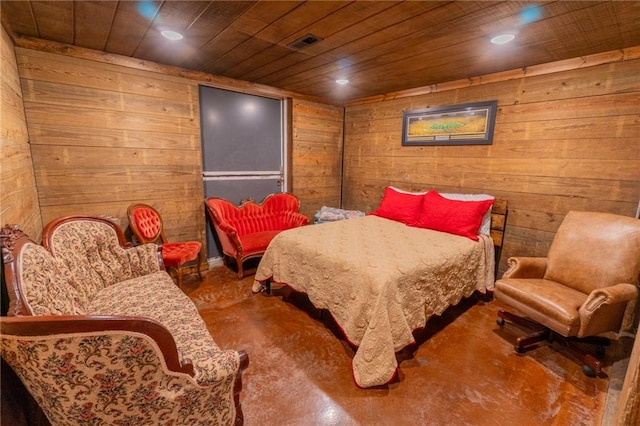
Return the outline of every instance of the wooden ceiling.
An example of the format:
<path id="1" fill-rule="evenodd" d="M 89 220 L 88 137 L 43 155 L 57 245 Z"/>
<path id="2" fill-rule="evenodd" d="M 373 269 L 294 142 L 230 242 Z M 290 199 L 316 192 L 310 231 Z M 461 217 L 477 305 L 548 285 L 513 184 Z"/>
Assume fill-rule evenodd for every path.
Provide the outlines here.
<path id="1" fill-rule="evenodd" d="M 286 90 L 341 102 L 502 71 L 640 45 L 640 1 L 542 1 L 537 3 L 512 1 L 149 1 L 15 1 L 1 0 L 2 25 L 18 42 L 22 36 L 53 41 L 271 86 Z M 502 32 L 517 33 L 515 41 L 503 46 L 492 45 L 488 39 Z M 311 33 L 322 40 L 303 48 L 291 48 L 289 44 Z M 165 28 L 183 33 L 184 40 L 171 42 L 159 35 Z M 335 83 L 336 78 L 349 78 L 349 85 L 340 86 Z"/>

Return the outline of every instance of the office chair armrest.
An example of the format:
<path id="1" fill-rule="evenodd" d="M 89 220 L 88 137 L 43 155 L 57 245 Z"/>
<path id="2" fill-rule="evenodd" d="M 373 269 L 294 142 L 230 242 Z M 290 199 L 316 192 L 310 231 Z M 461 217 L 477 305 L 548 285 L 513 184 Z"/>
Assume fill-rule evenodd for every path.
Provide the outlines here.
<path id="1" fill-rule="evenodd" d="M 580 321 L 580 329 L 578 333 L 578 337 L 600 334 L 601 332 L 612 331 L 616 332 L 619 330 L 627 303 L 637 297 L 638 289 L 633 284 L 621 283 L 615 285 L 595 290 L 590 293 L 587 299 L 579 309 Z"/>
<path id="2" fill-rule="evenodd" d="M 533 279 L 537 278 L 542 279 L 545 273 L 547 265 L 547 259 L 540 257 L 510 257 L 508 260 L 508 269 L 504 273 L 502 278 L 529 278 Z"/>
<path id="3" fill-rule="evenodd" d="M 634 299 L 637 295 L 638 289 L 632 284 L 621 283 L 612 286 L 599 289 L 592 291 L 587 299 L 581 308 L 587 311 L 595 311 L 603 304 L 612 304 L 626 302 Z"/>

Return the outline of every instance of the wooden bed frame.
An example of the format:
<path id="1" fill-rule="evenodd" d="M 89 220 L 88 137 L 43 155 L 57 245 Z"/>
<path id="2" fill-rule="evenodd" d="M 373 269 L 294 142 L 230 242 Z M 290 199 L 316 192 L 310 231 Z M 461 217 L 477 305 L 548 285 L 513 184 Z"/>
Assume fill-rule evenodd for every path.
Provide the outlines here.
<path id="1" fill-rule="evenodd" d="M 507 206 L 507 200 L 501 199 L 495 199 L 492 207 L 490 235 L 493 241 L 495 249 L 495 273 L 497 278 L 502 248 L 504 240 L 504 234 L 506 226 L 507 216 L 508 211 Z"/>

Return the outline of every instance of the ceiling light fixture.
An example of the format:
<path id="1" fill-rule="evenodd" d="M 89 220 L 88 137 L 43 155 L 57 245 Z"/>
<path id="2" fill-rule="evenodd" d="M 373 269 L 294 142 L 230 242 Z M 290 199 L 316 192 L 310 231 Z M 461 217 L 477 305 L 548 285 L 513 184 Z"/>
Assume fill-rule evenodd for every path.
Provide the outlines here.
<path id="1" fill-rule="evenodd" d="M 349 80 L 344 78 L 340 78 L 335 80 L 337 84 L 341 85 L 345 85 L 349 83 Z"/>
<path id="2" fill-rule="evenodd" d="M 165 30 L 161 32 L 162 36 L 170 40 L 175 41 L 183 39 L 183 35 L 177 32 L 169 30 Z"/>
<path id="3" fill-rule="evenodd" d="M 515 35 L 513 34 L 505 33 L 507 34 L 501 34 L 496 36 L 491 39 L 491 43 L 499 45 L 502 45 L 510 42 L 515 39 Z"/>
<path id="4" fill-rule="evenodd" d="M 532 23 L 538 20 L 542 17 L 542 11 L 541 7 L 535 4 L 531 4 L 524 7 L 519 15 L 521 23 L 526 24 Z"/>

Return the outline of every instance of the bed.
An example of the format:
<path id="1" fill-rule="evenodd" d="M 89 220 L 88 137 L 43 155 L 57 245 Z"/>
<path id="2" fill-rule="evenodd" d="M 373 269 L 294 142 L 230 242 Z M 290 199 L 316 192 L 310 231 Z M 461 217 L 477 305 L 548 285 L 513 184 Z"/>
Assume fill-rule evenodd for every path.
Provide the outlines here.
<path id="1" fill-rule="evenodd" d="M 349 342 L 356 350 L 352 363 L 353 377 L 359 387 L 365 388 L 383 385 L 393 380 L 397 369 L 396 352 L 415 342 L 413 331 L 424 326 L 431 315 L 440 315 L 444 310 L 476 292 L 484 293 L 493 289 L 496 263 L 496 251 L 501 245 L 506 213 L 506 202 L 491 199 L 492 209 L 482 214 L 485 231 L 466 236 L 416 226 L 415 216 L 420 214 L 418 207 L 412 207 L 404 194 L 420 197 L 425 193 L 404 193 L 402 200 L 393 199 L 402 212 L 387 215 L 381 210 L 391 190 L 387 188 L 380 206 L 373 214 L 362 217 L 308 226 L 285 231 L 272 240 L 257 269 L 253 286 L 254 292 L 268 291 L 271 282 L 287 285 L 296 291 L 306 293 L 315 307 L 329 311 Z"/>

